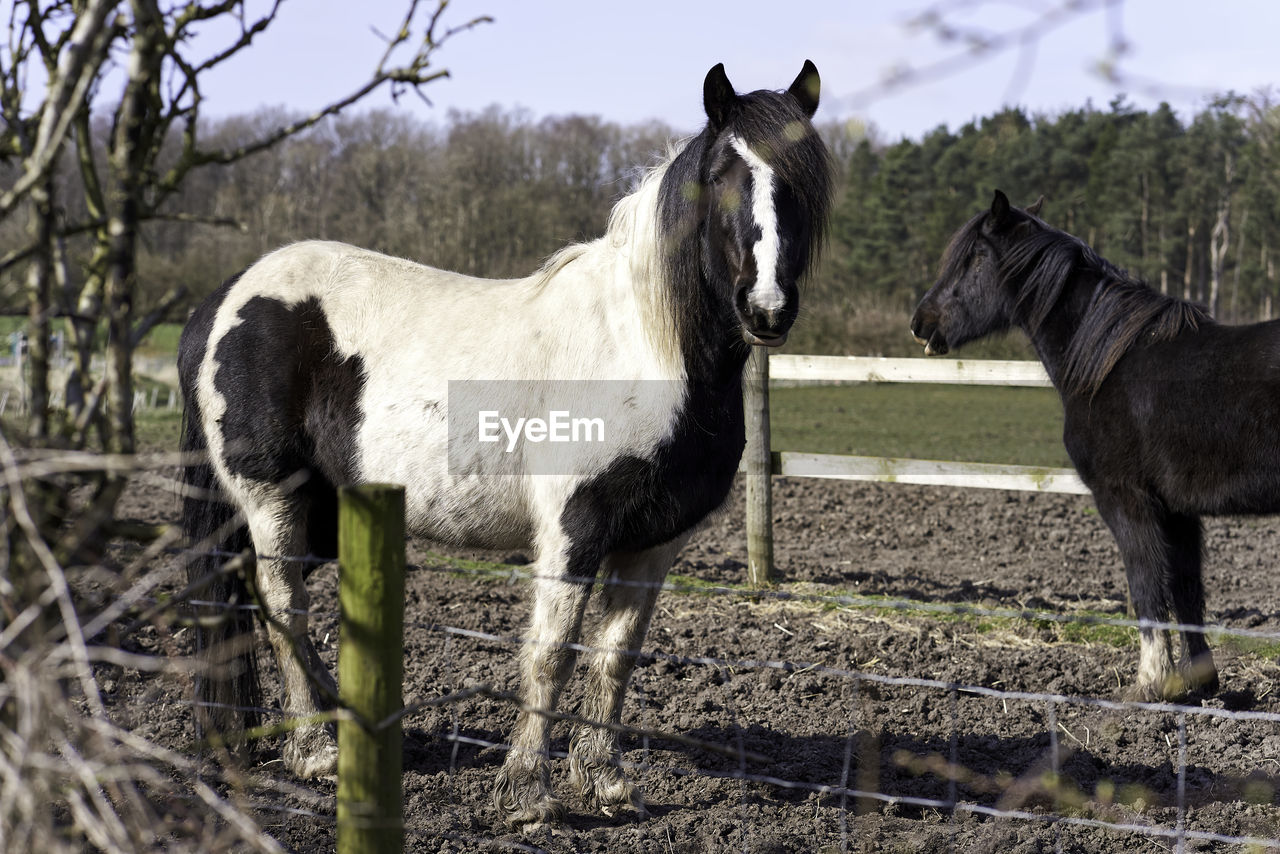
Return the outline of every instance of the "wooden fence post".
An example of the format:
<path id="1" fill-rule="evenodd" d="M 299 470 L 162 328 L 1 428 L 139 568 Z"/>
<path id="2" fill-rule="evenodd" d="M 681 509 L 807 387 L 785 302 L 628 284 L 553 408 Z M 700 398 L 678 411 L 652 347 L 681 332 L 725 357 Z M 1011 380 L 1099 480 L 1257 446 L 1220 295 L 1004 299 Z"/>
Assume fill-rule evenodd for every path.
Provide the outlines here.
<path id="1" fill-rule="evenodd" d="M 341 488 L 339 508 L 339 580 L 340 626 L 338 676 L 340 700 L 356 717 L 338 721 L 337 851 L 341 854 L 396 854 L 403 850 L 402 757 L 402 730 L 399 720 L 379 730 L 375 726 L 402 710 L 405 537 L 404 488 L 383 483 Z"/>
<path id="2" fill-rule="evenodd" d="M 773 539 L 772 535 L 771 458 L 768 378 L 768 347 L 753 346 L 743 377 L 743 396 L 746 427 L 745 470 L 748 579 L 751 586 L 762 587 L 769 585 L 773 571 Z"/>

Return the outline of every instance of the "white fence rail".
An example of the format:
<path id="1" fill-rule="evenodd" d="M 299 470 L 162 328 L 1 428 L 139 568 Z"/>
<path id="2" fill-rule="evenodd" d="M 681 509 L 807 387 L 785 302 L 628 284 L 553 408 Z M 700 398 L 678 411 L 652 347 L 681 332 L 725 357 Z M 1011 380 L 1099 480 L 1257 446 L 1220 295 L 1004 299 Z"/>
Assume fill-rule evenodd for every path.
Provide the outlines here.
<path id="1" fill-rule="evenodd" d="M 1074 469 L 1004 464 L 923 460 L 773 451 L 769 446 L 768 381 L 859 383 L 867 382 L 924 383 L 995 386 L 1051 387 L 1052 383 L 1039 362 L 1019 361 L 779 355 L 760 359 L 765 348 L 753 348 L 762 352 L 753 355 L 744 378 L 746 406 L 762 408 L 747 412 L 748 433 L 745 460 L 770 459 L 769 473 L 774 475 L 1075 494 L 1090 494 Z M 766 496 L 747 503 L 748 564 L 759 569 L 751 573 L 753 583 L 762 583 L 770 568 L 772 549 L 769 476 L 763 473 L 763 466 L 745 464 L 749 495 Z"/>
<path id="2" fill-rule="evenodd" d="M 1037 387 L 1052 387 L 1051 381 L 1040 363 L 1027 361 L 897 358 L 791 355 L 769 356 L 769 371 L 771 379 L 805 381 L 929 383 Z"/>

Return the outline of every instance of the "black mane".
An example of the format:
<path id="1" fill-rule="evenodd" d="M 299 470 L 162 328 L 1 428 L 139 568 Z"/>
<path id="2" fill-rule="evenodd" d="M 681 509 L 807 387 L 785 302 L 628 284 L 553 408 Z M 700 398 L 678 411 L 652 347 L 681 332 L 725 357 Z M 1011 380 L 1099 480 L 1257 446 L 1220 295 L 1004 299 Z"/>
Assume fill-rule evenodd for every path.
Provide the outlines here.
<path id="1" fill-rule="evenodd" d="M 1092 298 L 1068 346 L 1061 381 L 1064 393 L 1091 396 L 1097 391 L 1121 357 L 1141 339 L 1149 343 L 1169 340 L 1181 332 L 1213 321 L 1205 307 L 1160 293 L 1097 254 L 1091 247 L 1071 234 L 1050 227 L 1038 218 L 1020 211 L 1035 227 L 1024 237 L 1016 238 L 1000 260 L 1000 280 L 1020 282 L 1012 312 L 1013 321 L 1032 336 L 1041 328 L 1073 276 L 1083 276 L 1097 283 Z M 944 256 L 941 278 L 960 276 L 981 236 L 981 226 L 988 213 L 977 214 L 953 239 Z"/>

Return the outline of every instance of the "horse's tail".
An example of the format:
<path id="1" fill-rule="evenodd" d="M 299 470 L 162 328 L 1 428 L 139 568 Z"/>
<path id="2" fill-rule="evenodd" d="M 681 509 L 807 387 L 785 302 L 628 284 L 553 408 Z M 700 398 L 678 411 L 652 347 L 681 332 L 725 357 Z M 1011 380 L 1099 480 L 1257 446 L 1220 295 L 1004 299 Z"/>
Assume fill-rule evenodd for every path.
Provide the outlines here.
<path id="1" fill-rule="evenodd" d="M 195 716 L 198 734 L 218 734 L 228 741 L 237 741 L 244 729 L 260 723 L 261 694 L 254 639 L 254 614 L 252 597 L 243 573 L 252 570 L 230 556 L 252 547 L 248 531 L 233 507 L 225 501 L 208 455 L 208 443 L 204 434 L 195 375 L 202 359 L 205 341 L 190 342 L 186 339 L 200 337 L 194 315 L 180 346 L 179 370 L 184 400 L 181 446 L 184 456 L 181 479 L 183 484 L 182 523 L 187 540 L 185 562 L 189 585 L 193 586 L 190 612 L 194 618 L 198 669 L 195 678 Z"/>

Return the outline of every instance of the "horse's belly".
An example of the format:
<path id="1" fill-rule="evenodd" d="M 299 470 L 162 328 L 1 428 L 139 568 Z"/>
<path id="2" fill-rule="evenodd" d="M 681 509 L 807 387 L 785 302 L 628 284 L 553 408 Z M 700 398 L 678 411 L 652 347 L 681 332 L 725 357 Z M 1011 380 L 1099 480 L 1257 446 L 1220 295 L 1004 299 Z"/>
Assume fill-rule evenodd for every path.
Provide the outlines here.
<path id="1" fill-rule="evenodd" d="M 386 482 L 402 484 L 406 491 L 406 526 L 408 533 L 462 546 L 496 549 L 526 548 L 531 544 L 533 525 L 521 480 L 517 477 L 487 476 L 458 477 L 451 475 L 439 457 L 421 458 L 415 464 L 403 454 L 396 465 L 379 465 L 376 459 L 362 469 L 362 480 L 369 482 Z"/>
<path id="2" fill-rule="evenodd" d="M 406 523 L 410 533 L 460 546 L 490 549 L 526 549 L 532 546 L 533 524 L 517 478 L 476 478 L 468 480 L 455 479 L 449 484 L 442 483 L 434 490 L 406 495 Z"/>
<path id="3" fill-rule="evenodd" d="M 429 413 L 423 413 L 414 424 L 366 423 L 361 436 L 360 479 L 365 482 L 387 482 L 405 486 L 406 526 L 409 533 L 467 547 L 500 549 L 528 547 L 533 527 L 521 478 L 505 476 L 456 476 L 449 470 L 446 425 Z"/>

